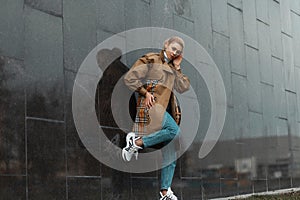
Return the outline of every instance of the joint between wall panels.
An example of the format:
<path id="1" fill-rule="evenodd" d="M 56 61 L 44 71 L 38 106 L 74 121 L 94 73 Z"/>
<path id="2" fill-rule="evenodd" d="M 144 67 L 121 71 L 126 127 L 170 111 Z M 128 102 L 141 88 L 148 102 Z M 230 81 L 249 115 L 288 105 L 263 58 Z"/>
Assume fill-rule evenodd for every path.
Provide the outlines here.
<path id="1" fill-rule="evenodd" d="M 248 108 L 248 112 L 254 113 L 257 114 L 263 115 L 263 112 L 261 112 Z"/>
<path id="2" fill-rule="evenodd" d="M 0 177 L 25 177 L 28 175 L 24 174 L 1 174 Z"/>
<path id="3" fill-rule="evenodd" d="M 185 16 L 176 14 L 177 13 L 173 13 L 173 17 L 174 15 L 180 17 L 181 17 L 181 18 L 190 22 L 194 24 L 195 21 Z"/>
<path id="4" fill-rule="evenodd" d="M 66 177 L 67 179 L 72 178 L 82 178 L 95 179 L 104 178 L 101 176 L 78 176 L 74 175 L 76 176 L 68 175 Z"/>
<path id="5" fill-rule="evenodd" d="M 290 38 L 293 38 L 293 36 L 283 31 L 280 32 Z"/>
<path id="6" fill-rule="evenodd" d="M 231 70 L 231 74 L 234 75 L 241 77 L 246 79 L 248 77 L 246 75 L 242 75 L 236 72 L 232 71 Z"/>
<path id="7" fill-rule="evenodd" d="M 150 177 L 148 176 L 149 177 L 145 176 L 139 176 L 141 177 L 137 176 L 131 176 L 131 179 L 138 179 L 136 180 L 140 179 L 144 179 L 153 180 L 154 179 L 155 180 L 159 180 L 159 177 L 157 176 Z"/>
<path id="8" fill-rule="evenodd" d="M 213 29 L 212 28 L 212 33 L 215 33 L 228 39 L 230 39 L 230 37 L 229 36 L 224 34 L 224 33 L 219 32 Z"/>
<path id="9" fill-rule="evenodd" d="M 63 14 L 59 14 L 52 11 L 46 10 L 39 8 L 26 4 L 23 4 L 26 6 L 32 9 L 42 12 L 55 17 L 62 18 L 63 18 Z"/>
<path id="10" fill-rule="evenodd" d="M 274 84 L 272 84 L 262 81 L 259 82 L 262 84 L 268 86 L 274 87 Z"/>
<path id="11" fill-rule="evenodd" d="M 193 177 L 181 176 L 180 179 L 185 180 L 203 180 L 203 177 Z"/>
<path id="12" fill-rule="evenodd" d="M 288 89 L 286 89 L 283 91 L 288 92 L 294 94 L 295 94 L 297 93 Z"/>
<path id="13" fill-rule="evenodd" d="M 297 11 L 291 10 L 290 11 L 290 12 L 295 14 L 296 15 L 300 17 L 300 13 L 295 12 Z"/>
<path id="14" fill-rule="evenodd" d="M 276 59 L 283 62 L 283 59 L 278 57 L 277 56 L 272 54 L 271 57 L 272 58 Z"/>
<path id="15" fill-rule="evenodd" d="M 28 116 L 30 117 L 26 117 L 26 120 L 32 120 L 41 121 L 53 123 L 58 123 L 62 124 L 66 122 L 64 121 L 52 119 L 42 118 L 36 117 L 32 117 Z"/>
<path id="16" fill-rule="evenodd" d="M 243 10 L 242 9 L 235 6 L 230 3 L 227 3 L 227 5 L 241 12 L 243 12 Z"/>
<path id="17" fill-rule="evenodd" d="M 228 180 L 238 181 L 240 179 L 236 178 L 226 178 L 220 177 L 220 180 L 225 180 L 230 181 Z"/>
<path id="18" fill-rule="evenodd" d="M 256 18 L 257 22 L 263 23 L 264 25 L 269 26 L 271 25 L 266 22 L 258 18 Z"/>
<path id="19" fill-rule="evenodd" d="M 288 118 L 279 116 L 275 116 L 275 118 L 282 120 L 286 120 L 287 122 Z"/>
<path id="20" fill-rule="evenodd" d="M 98 27 L 100 30 L 106 33 L 113 34 L 111 35 L 118 34 L 117 32 L 112 31 L 108 29 L 106 29 L 108 28 L 104 26 L 100 24 L 99 23 Z"/>
<path id="21" fill-rule="evenodd" d="M 252 46 L 252 45 L 245 42 L 244 45 L 245 43 L 245 47 L 246 46 L 257 51 L 258 51 L 260 50 L 256 47 Z"/>

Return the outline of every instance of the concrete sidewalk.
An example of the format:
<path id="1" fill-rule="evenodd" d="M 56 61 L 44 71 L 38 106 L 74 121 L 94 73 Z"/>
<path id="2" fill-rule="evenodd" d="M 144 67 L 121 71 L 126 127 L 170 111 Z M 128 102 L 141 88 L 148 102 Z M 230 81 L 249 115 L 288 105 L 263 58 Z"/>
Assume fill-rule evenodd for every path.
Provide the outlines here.
<path id="1" fill-rule="evenodd" d="M 300 191 L 300 188 L 291 188 L 287 189 L 284 189 L 272 191 L 257 193 L 255 193 L 240 195 L 228 197 L 216 198 L 210 200 L 220 200 L 237 199 L 244 199 L 255 195 L 256 196 L 273 195 L 278 195 L 285 194 L 293 192 L 297 192 Z"/>

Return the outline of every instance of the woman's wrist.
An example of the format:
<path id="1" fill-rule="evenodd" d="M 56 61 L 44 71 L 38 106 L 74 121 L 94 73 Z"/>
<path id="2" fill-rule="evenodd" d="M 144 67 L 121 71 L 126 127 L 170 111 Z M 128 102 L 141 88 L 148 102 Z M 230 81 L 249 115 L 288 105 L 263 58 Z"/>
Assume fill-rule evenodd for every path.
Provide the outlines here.
<path id="1" fill-rule="evenodd" d="M 145 94 L 145 98 L 146 97 L 150 95 L 152 94 L 147 91 Z"/>

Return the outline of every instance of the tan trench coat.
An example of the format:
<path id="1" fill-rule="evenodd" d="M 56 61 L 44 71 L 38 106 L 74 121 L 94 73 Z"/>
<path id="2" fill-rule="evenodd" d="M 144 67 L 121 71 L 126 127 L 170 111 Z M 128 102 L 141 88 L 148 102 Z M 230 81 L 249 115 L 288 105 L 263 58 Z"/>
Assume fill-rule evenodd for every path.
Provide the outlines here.
<path id="1" fill-rule="evenodd" d="M 145 135 L 160 130 L 164 114 L 170 101 L 171 109 L 171 115 L 178 124 L 178 114 L 176 97 L 172 91 L 174 88 L 177 92 L 182 93 L 188 90 L 190 86 L 190 82 L 187 76 L 182 73 L 181 70 L 176 70 L 172 62 L 166 63 L 164 60 L 163 50 L 159 53 L 149 53 L 139 58 L 126 74 L 124 78 L 125 84 L 131 89 L 139 93 L 139 97 L 137 103 L 137 114 L 134 125 L 133 131 L 140 135 Z M 156 103 L 148 110 L 144 105 L 144 98 L 147 91 L 153 94 Z"/>

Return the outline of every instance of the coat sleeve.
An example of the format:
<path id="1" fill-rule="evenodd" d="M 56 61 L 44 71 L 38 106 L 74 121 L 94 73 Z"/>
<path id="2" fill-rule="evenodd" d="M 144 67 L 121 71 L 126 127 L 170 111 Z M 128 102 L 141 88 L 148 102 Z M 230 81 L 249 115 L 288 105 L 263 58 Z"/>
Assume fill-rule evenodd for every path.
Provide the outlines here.
<path id="1" fill-rule="evenodd" d="M 175 80 L 174 87 L 177 92 L 182 93 L 188 90 L 189 90 L 190 85 L 190 81 L 188 77 L 181 72 L 181 70 L 175 70 Z"/>
<path id="2" fill-rule="evenodd" d="M 146 59 L 143 57 L 138 60 L 135 63 L 131 68 L 125 75 L 124 80 L 125 83 L 131 90 L 136 91 L 141 95 L 145 96 L 147 92 L 147 90 L 143 87 L 143 83 L 142 80 L 146 77 L 148 70 Z"/>

